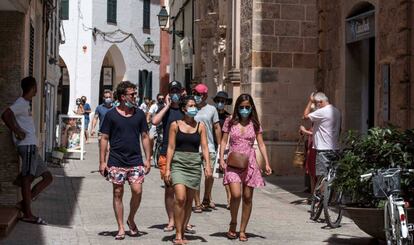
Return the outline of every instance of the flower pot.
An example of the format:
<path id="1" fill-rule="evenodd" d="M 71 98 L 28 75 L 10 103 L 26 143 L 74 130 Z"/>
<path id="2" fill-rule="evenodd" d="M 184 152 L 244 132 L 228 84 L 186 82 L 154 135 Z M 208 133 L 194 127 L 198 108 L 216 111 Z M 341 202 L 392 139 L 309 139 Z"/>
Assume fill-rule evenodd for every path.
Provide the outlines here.
<path id="1" fill-rule="evenodd" d="M 380 208 L 366 208 L 346 207 L 345 209 L 349 216 L 360 229 L 366 233 L 373 237 L 381 240 L 385 240 L 384 223 L 384 209 Z M 413 223 L 414 221 L 414 208 L 408 208 L 407 211 L 408 222 Z"/>
<path id="2" fill-rule="evenodd" d="M 53 151 L 52 153 L 52 157 L 58 159 L 62 160 L 64 156 L 64 153 L 59 151 Z"/>

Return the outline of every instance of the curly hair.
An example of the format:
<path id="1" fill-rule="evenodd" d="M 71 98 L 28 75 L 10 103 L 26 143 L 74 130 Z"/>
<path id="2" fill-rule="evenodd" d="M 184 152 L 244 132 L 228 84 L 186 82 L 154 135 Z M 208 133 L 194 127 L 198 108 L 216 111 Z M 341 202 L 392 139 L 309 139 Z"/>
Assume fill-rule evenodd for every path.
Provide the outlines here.
<path id="1" fill-rule="evenodd" d="M 119 99 L 120 96 L 125 94 L 128 88 L 131 88 L 135 90 L 137 86 L 129 81 L 121 81 L 123 82 L 119 83 L 116 89 L 116 93 Z"/>

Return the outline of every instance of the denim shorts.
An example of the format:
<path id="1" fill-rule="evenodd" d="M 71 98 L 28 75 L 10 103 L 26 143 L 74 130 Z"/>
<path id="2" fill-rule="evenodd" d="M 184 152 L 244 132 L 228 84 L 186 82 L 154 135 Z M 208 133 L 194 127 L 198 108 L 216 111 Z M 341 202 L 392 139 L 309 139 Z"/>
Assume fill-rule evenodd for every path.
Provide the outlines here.
<path id="1" fill-rule="evenodd" d="M 316 157 L 316 166 L 315 164 L 316 170 L 316 176 L 326 176 L 328 173 L 329 169 L 332 165 L 332 163 L 338 159 L 338 151 L 336 150 L 317 150 Z"/>

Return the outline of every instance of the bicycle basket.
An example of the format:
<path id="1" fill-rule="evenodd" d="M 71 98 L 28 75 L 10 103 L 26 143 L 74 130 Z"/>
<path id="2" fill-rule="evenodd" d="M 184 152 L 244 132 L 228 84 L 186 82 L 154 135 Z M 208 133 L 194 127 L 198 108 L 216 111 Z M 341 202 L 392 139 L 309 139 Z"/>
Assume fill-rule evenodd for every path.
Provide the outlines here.
<path id="1" fill-rule="evenodd" d="M 399 192 L 401 188 L 401 178 L 399 172 L 390 173 L 378 172 L 378 174 L 373 176 L 372 180 L 373 182 L 373 193 L 375 197 L 380 198 L 385 198 L 391 193 L 395 192 Z"/>

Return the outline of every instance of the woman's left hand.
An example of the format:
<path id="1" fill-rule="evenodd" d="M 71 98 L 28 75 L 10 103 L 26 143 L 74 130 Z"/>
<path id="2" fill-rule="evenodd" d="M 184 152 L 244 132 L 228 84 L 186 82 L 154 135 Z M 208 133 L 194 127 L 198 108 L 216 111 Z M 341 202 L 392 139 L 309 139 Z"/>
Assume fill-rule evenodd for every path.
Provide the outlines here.
<path id="1" fill-rule="evenodd" d="M 269 164 L 266 164 L 266 167 L 265 174 L 268 175 L 272 174 L 272 170 Z"/>

